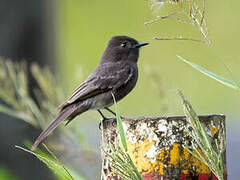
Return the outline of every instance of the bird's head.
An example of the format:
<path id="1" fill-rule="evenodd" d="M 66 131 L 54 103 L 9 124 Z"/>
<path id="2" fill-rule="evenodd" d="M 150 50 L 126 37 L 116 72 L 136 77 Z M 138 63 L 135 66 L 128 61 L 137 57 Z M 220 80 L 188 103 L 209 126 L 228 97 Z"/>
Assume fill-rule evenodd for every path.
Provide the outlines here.
<path id="1" fill-rule="evenodd" d="M 130 37 L 126 36 L 114 36 L 108 43 L 107 47 L 105 50 L 100 63 L 103 63 L 111 61 L 130 61 L 137 62 L 139 54 L 139 51 L 140 47 L 147 45 L 149 44 L 145 42 L 139 42 L 136 40 Z"/>

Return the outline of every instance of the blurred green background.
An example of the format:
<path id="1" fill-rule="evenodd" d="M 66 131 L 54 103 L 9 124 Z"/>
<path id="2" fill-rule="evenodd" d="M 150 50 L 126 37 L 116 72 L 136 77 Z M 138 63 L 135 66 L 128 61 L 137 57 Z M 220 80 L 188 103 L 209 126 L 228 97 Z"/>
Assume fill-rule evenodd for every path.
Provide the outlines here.
<path id="1" fill-rule="evenodd" d="M 181 89 L 194 107 L 198 114 L 211 114 L 218 113 L 225 114 L 227 118 L 227 135 L 228 149 L 227 153 L 228 163 L 229 179 L 235 179 L 240 175 L 236 168 L 236 164 L 240 159 L 240 155 L 236 152 L 240 150 L 239 141 L 240 132 L 238 128 L 240 125 L 239 118 L 240 96 L 239 92 L 230 89 L 198 72 L 178 59 L 175 55 L 180 55 L 204 67 L 213 72 L 223 76 L 231 80 L 231 78 L 222 64 L 214 51 L 204 44 L 188 41 L 159 41 L 152 39 L 155 37 L 175 37 L 177 36 L 201 38 L 199 31 L 190 25 L 181 23 L 171 19 L 163 20 L 145 27 L 144 22 L 155 18 L 157 14 L 153 14 L 147 1 L 132 0 L 112 1 L 63 0 L 58 5 L 56 18 L 57 59 L 57 66 L 63 77 L 65 82 L 69 82 L 68 91 L 69 96 L 73 90 L 97 65 L 108 40 L 115 35 L 126 35 L 131 36 L 140 41 L 148 41 L 150 45 L 142 49 L 139 61 L 139 80 L 134 91 L 119 103 L 119 111 L 125 116 L 159 116 L 183 114 L 179 99 L 176 94 L 176 89 Z M 240 81 L 239 60 L 239 45 L 240 37 L 238 32 L 240 27 L 240 15 L 238 9 L 240 2 L 236 0 L 228 1 L 221 0 L 219 1 L 207 1 L 206 18 L 210 34 L 210 38 L 213 42 L 218 54 L 230 68 L 236 78 Z M 88 112 L 70 125 L 82 130 L 84 132 L 85 126 L 82 124 L 90 119 L 99 120 L 98 113 Z M 163 7 L 158 15 L 164 15 L 172 11 L 170 8 Z M 88 130 L 85 133 L 88 137 Z M 76 77 L 74 81 L 72 77 Z"/>
<path id="2" fill-rule="evenodd" d="M 109 39 L 113 36 L 118 35 L 127 35 L 135 38 L 140 41 L 145 41 L 150 43 L 150 45 L 142 48 L 138 62 L 139 68 L 139 80 L 135 89 L 124 99 L 118 103 L 118 109 L 123 116 L 163 116 L 183 114 L 179 98 L 176 94 L 176 89 L 181 89 L 192 104 L 198 114 L 213 114 L 218 113 L 225 114 L 227 118 L 228 167 L 229 179 L 235 179 L 239 177 L 238 166 L 240 145 L 239 118 L 240 96 L 239 92 L 232 90 L 209 78 L 190 67 L 179 60 L 175 55 L 180 55 L 185 58 L 210 70 L 231 80 L 231 78 L 217 56 L 207 45 L 189 41 L 159 41 L 152 39 L 155 37 L 174 37 L 179 36 L 201 38 L 201 36 L 196 28 L 188 24 L 184 24 L 171 19 L 166 19 L 145 27 L 144 22 L 153 19 L 158 15 L 164 15 L 172 11 L 172 9 L 163 7 L 159 14 L 155 14 L 151 11 L 148 1 L 130 0 L 115 1 L 107 0 L 103 1 L 71 0 L 62 0 L 60 1 L 53 1 L 49 3 L 46 1 L 43 7 L 48 12 L 44 17 L 46 20 L 51 19 L 44 28 L 52 27 L 51 32 L 51 36 L 44 42 L 40 42 L 47 47 L 47 52 L 53 55 L 49 57 L 50 65 L 56 63 L 55 70 L 57 77 L 64 85 L 68 97 L 73 91 L 88 75 L 97 65 Z M 236 0 L 228 1 L 221 0 L 217 1 L 207 1 L 206 19 L 209 27 L 210 37 L 219 55 L 229 67 L 236 78 L 240 81 L 239 60 L 239 36 L 240 20 L 239 8 L 240 2 Z M 97 112 L 90 111 L 77 118 L 69 126 L 82 137 L 81 141 L 99 153 L 99 136 L 98 125 L 100 118 Z M 100 172 L 99 167 L 95 167 Z"/>
<path id="3" fill-rule="evenodd" d="M 206 45 L 189 41 L 161 41 L 153 40 L 153 37 L 172 37 L 181 35 L 187 37 L 192 37 L 201 38 L 198 31 L 190 25 L 177 22 L 171 19 L 163 20 L 151 25 L 144 26 L 145 21 L 153 19 L 156 15 L 152 13 L 147 1 L 129 1 L 125 0 L 121 1 L 83 1 L 66 0 L 58 4 L 58 9 L 56 18 L 57 60 L 57 66 L 65 81 L 69 83 L 69 95 L 88 74 L 96 67 L 109 39 L 115 35 L 126 35 L 131 36 L 141 41 L 148 41 L 150 45 L 142 49 L 139 61 L 140 76 L 137 86 L 130 95 L 119 103 L 120 111 L 125 115 L 133 116 L 148 115 L 169 115 L 182 114 L 181 106 L 175 92 L 177 88 L 182 89 L 195 107 L 197 112 L 201 114 L 212 113 L 222 113 L 232 116 L 238 113 L 239 102 L 240 98 L 239 93 L 223 86 L 217 82 L 201 74 L 177 59 L 175 55 L 180 55 L 216 73 L 224 76 L 230 78 L 228 74 L 214 53 Z M 240 25 L 238 20 L 239 16 L 235 3 L 240 3 L 237 1 L 228 2 L 224 1 L 212 1 L 207 3 L 206 19 L 209 26 L 210 36 L 219 54 L 232 71 L 237 78 L 240 74 L 239 69 L 239 61 L 236 60 L 238 56 L 238 47 L 239 37 L 237 32 Z M 165 14 L 172 11 L 171 9 L 162 8 L 161 14 Z M 227 119 L 232 122 L 233 119 Z"/>

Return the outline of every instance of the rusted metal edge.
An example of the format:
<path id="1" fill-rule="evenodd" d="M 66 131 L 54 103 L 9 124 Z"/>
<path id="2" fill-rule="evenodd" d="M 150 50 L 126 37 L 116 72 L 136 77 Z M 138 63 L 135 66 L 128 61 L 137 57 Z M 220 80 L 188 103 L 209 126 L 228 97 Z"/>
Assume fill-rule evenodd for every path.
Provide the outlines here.
<path id="1" fill-rule="evenodd" d="M 162 119 L 165 120 L 173 120 L 180 119 L 184 119 L 187 117 L 184 115 L 178 115 L 176 116 L 152 116 L 148 117 L 144 116 L 136 117 L 122 117 L 122 121 L 150 121 Z M 205 114 L 203 115 L 198 115 L 200 122 L 210 121 L 208 120 L 215 116 L 222 117 L 220 118 L 224 119 L 227 117 L 223 114 L 208 114 L 210 115 Z M 110 125 L 116 126 L 116 120 L 117 122 L 116 118 L 109 118 L 107 121 L 103 121 L 104 128 L 105 128 Z"/>

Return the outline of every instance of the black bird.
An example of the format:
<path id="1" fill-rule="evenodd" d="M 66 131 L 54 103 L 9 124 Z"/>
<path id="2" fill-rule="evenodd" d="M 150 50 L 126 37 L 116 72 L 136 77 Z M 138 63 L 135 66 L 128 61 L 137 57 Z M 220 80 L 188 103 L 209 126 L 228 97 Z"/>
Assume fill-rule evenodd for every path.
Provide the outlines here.
<path id="1" fill-rule="evenodd" d="M 32 147 L 32 150 L 35 150 L 41 141 L 53 131 L 59 124 L 65 120 L 67 121 L 67 125 L 73 118 L 91 109 L 95 109 L 105 118 L 99 109 L 105 109 L 109 111 L 114 114 L 108 107 L 113 105 L 113 100 L 112 93 L 115 97 L 116 101 L 120 100 L 124 97 L 135 87 L 138 77 L 138 71 L 137 62 L 139 55 L 139 48 L 149 44 L 144 42 L 139 42 L 132 38 L 125 36 L 114 36 L 109 42 L 102 56 L 99 64 L 96 68 L 87 78 L 84 82 L 82 82 L 74 92 L 71 97 L 67 99 L 64 103 L 59 106 L 60 111 L 55 120 L 52 121 L 49 125 L 40 135 L 37 139 Z"/>

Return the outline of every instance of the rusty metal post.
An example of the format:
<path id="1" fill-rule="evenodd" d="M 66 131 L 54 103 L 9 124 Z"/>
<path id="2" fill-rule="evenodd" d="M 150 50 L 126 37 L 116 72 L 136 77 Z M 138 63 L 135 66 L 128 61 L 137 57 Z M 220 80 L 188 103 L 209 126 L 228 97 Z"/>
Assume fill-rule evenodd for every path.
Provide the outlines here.
<path id="1" fill-rule="evenodd" d="M 152 118 L 148 117 L 130 118 L 123 119 L 123 124 L 128 146 L 128 152 L 144 180 L 218 180 L 211 172 L 207 166 L 192 155 L 188 151 L 184 146 L 192 147 L 191 144 L 196 142 L 190 138 L 185 130 L 186 122 L 185 116 L 175 116 L 173 117 L 156 117 Z M 226 134 L 225 125 L 225 115 L 202 115 L 204 116 L 199 116 L 199 118 L 211 140 L 214 144 L 215 139 L 225 139 Z M 116 122 L 114 123 L 106 121 L 103 124 L 102 144 L 105 151 L 110 152 L 109 145 L 115 145 L 117 139 L 120 139 L 117 129 Z M 118 180 L 122 178 L 113 175 L 111 165 L 111 164 L 107 156 L 103 155 L 102 172 L 102 180 Z M 225 166 L 226 164 L 226 152 L 224 150 L 223 158 Z M 225 180 L 226 178 L 226 171 L 225 174 Z"/>

